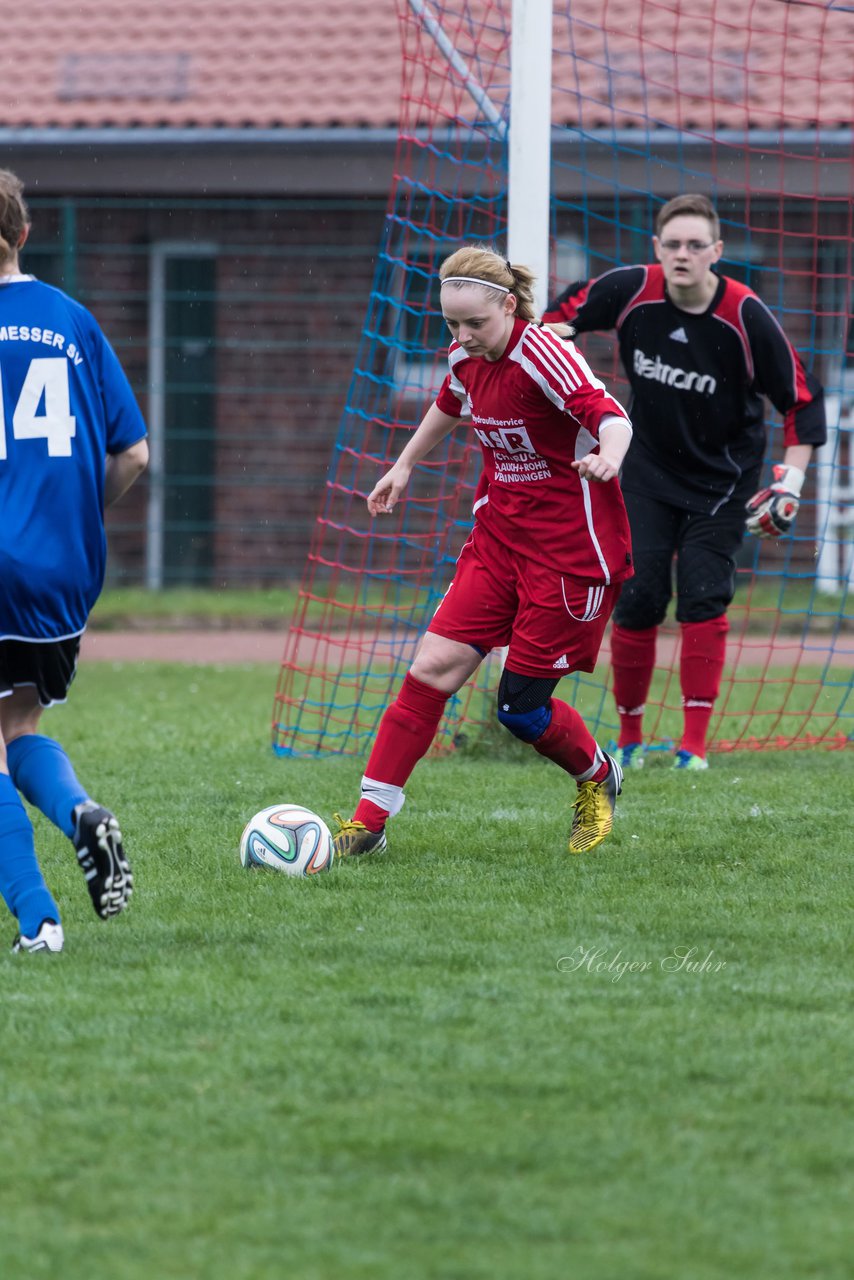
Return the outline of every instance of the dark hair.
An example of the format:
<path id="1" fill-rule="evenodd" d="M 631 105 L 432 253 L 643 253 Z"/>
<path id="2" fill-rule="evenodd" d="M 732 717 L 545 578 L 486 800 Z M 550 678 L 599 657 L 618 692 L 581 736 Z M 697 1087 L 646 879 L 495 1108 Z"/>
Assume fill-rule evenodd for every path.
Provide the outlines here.
<path id="1" fill-rule="evenodd" d="M 718 214 L 712 202 L 705 195 L 689 193 L 673 198 L 662 207 L 657 216 L 656 223 L 656 235 L 661 237 L 664 227 L 673 219 L 679 216 L 698 216 L 709 220 L 713 241 L 720 239 L 720 222 Z"/>
<path id="2" fill-rule="evenodd" d="M 29 213 L 23 197 L 23 183 L 13 172 L 0 168 L 0 266 L 12 261 L 17 255 L 21 235 L 29 224 Z"/>

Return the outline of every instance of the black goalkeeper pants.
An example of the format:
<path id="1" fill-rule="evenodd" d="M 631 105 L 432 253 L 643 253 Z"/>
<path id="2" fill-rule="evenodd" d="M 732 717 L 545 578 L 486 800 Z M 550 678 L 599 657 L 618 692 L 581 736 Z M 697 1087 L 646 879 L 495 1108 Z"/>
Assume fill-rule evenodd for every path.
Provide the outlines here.
<path id="1" fill-rule="evenodd" d="M 614 623 L 628 630 L 643 630 L 660 624 L 664 619 L 676 585 L 676 619 L 682 623 L 703 622 L 723 615 L 731 602 L 735 591 L 736 558 L 745 534 L 745 503 L 754 492 L 758 477 L 751 475 L 749 484 L 741 483 L 732 498 L 714 515 L 697 514 L 636 492 L 623 492 L 632 534 L 634 577 L 624 583 L 613 615 Z"/>

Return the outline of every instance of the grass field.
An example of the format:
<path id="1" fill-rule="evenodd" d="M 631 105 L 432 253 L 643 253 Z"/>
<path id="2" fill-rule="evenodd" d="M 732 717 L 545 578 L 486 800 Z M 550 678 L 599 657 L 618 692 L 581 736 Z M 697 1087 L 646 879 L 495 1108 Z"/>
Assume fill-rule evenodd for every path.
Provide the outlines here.
<path id="1" fill-rule="evenodd" d="M 139 587 L 111 587 L 104 591 L 93 610 L 91 622 L 95 628 L 113 630 L 131 626 L 167 626 L 172 628 L 200 623 L 221 626 L 254 626 L 284 628 L 290 621 L 299 598 L 298 583 L 268 588 L 221 588 L 175 587 L 154 591 Z M 751 616 L 750 630 L 800 634 L 803 630 L 805 611 L 810 613 L 815 630 L 829 630 L 838 623 L 846 633 L 854 626 L 850 597 L 829 596 L 816 592 L 813 578 L 770 574 L 754 577 L 738 574 L 736 597 L 730 613 L 732 627 L 740 631 L 744 625 L 743 612 L 749 608 Z M 417 597 L 396 585 L 390 597 L 380 584 L 366 587 L 361 579 L 343 575 L 335 579 L 334 587 L 319 580 L 315 588 L 320 594 L 331 593 L 340 608 L 341 625 L 346 625 L 346 605 L 352 600 L 373 602 L 377 608 L 388 607 L 392 599 L 403 616 Z M 308 620 L 329 616 L 326 604 L 309 600 L 305 606 Z"/>
<path id="2" fill-rule="evenodd" d="M 708 774 L 671 776 L 662 758 L 627 783 L 613 835 L 597 853 L 572 859 L 564 851 L 569 795 L 565 779 L 542 759 L 466 757 L 424 762 L 414 778 L 386 858 L 341 867 L 308 883 L 239 868 L 236 851 L 243 820 L 276 799 L 298 799 L 325 814 L 352 809 L 361 761 L 277 760 L 267 744 L 274 675 L 265 669 L 83 666 L 68 707 L 49 713 L 44 728 L 65 742 L 93 793 L 120 813 L 139 888 L 127 916 L 103 925 L 93 914 L 68 842 L 36 819 L 43 867 L 64 908 L 66 951 L 61 957 L 7 956 L 0 964 L 4 1013 L 0 1252 L 2 1274 L 40 1280 L 520 1280 L 849 1280 L 852 1254 L 850 799 L 850 753 L 795 752 L 717 756 Z"/>

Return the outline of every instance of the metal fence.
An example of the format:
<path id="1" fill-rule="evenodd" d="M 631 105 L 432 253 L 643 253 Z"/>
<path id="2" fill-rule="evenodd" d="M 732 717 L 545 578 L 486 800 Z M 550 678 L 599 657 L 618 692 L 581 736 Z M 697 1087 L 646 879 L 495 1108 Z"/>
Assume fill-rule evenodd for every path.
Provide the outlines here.
<path id="1" fill-rule="evenodd" d="M 94 313 L 123 362 L 150 428 L 151 465 L 144 479 L 108 515 L 109 583 L 120 584 L 227 586 L 270 585 L 297 578 L 302 570 L 361 333 L 383 219 L 384 202 L 376 199 L 250 200 L 30 199 L 33 227 L 21 268 L 68 291 Z"/>
<path id="2" fill-rule="evenodd" d="M 94 312 L 124 363 L 150 428 L 151 464 L 145 478 L 108 514 L 108 582 L 115 585 L 273 586 L 300 578 L 359 352 L 387 209 L 382 198 L 213 199 L 72 197 L 30 200 L 33 224 L 22 267 L 71 293 Z M 828 206 L 819 237 L 797 208 L 788 211 L 784 237 L 776 208 L 754 200 L 750 236 L 745 238 L 740 208 L 728 209 L 726 270 L 758 288 L 830 391 L 850 399 L 854 361 L 849 315 L 850 240 L 844 215 Z M 629 251 L 643 257 L 650 218 L 629 219 L 644 230 L 628 248 L 620 239 L 625 219 L 605 200 L 600 207 L 560 205 L 554 269 L 564 284 L 574 271 L 600 272 Z M 417 423 L 430 389 L 411 363 L 361 371 L 414 393 L 400 420 Z M 588 355 L 619 392 L 626 391 L 609 338 L 590 338 Z M 813 469 L 831 495 L 824 506 L 837 506 L 840 460 L 826 448 Z M 808 541 L 822 531 L 805 509 L 793 551 L 813 560 Z M 428 306 L 430 361 L 444 326 L 432 300 Z"/>

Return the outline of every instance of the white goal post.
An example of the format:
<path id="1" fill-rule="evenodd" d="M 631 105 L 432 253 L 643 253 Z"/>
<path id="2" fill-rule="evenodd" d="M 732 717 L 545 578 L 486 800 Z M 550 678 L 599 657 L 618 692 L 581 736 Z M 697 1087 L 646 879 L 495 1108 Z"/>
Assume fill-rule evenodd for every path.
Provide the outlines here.
<path id="1" fill-rule="evenodd" d="M 535 298 L 538 314 L 545 310 L 548 299 L 550 246 L 549 235 L 551 168 L 552 28 L 553 6 L 550 0 L 513 0 L 512 15 L 508 206 L 508 256 L 510 260 L 529 265 L 536 275 Z"/>
<path id="2" fill-rule="evenodd" d="M 446 60 L 453 75 L 458 79 L 491 127 L 508 145 L 508 233 L 507 252 L 509 259 L 529 266 L 536 275 L 535 300 L 538 311 L 545 310 L 548 295 L 550 256 L 549 229 L 551 174 L 551 121 L 553 0 L 513 0 L 511 38 L 511 82 L 509 123 L 492 100 L 441 25 L 429 0 L 408 0 L 411 8 Z"/>

